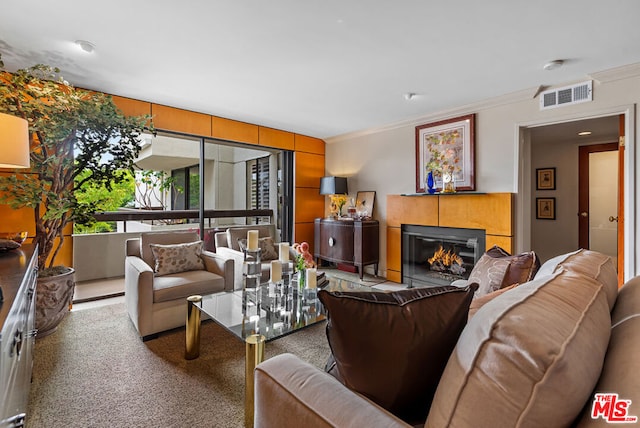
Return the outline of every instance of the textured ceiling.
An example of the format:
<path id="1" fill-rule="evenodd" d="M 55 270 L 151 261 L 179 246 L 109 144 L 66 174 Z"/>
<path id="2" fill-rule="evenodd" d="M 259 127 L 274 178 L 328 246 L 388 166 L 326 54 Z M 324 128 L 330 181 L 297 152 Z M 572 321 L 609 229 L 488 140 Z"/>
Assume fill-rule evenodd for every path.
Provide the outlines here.
<path id="1" fill-rule="evenodd" d="M 150 0 L 97 2 L 73 0 L 42 1 L 3 0 L 0 16 L 0 52 L 9 71 L 41 62 L 59 67 L 67 80 L 78 86 L 324 138 L 385 126 L 505 94 L 586 79 L 591 73 L 640 62 L 640 1 L 563 0 L 425 1 L 264 0 L 192 1 Z M 94 54 L 85 54 L 73 42 L 79 39 L 88 40 L 96 45 Z M 544 63 L 561 58 L 566 65 L 554 71 L 543 71 Z M 417 93 L 413 100 L 405 100 L 404 93 Z"/>

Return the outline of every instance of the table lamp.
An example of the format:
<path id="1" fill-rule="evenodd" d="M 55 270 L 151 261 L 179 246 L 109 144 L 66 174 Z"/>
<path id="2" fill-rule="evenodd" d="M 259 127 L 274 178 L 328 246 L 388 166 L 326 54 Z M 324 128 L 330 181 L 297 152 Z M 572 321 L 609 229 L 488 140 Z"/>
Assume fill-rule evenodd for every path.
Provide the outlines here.
<path id="1" fill-rule="evenodd" d="M 27 168 L 30 166 L 29 143 L 28 124 L 27 120 L 11 115 L 0 113 L 0 168 Z M 0 286 L 0 303 L 3 299 L 2 289 Z"/>
<path id="2" fill-rule="evenodd" d="M 0 113 L 0 168 L 30 168 L 30 163 L 28 124 L 27 120 L 11 115 Z"/>
<path id="3" fill-rule="evenodd" d="M 348 194 L 347 183 L 347 178 L 345 177 L 326 176 L 321 178 L 320 187 L 320 195 L 329 195 L 333 198 L 336 195 L 344 195 Z M 339 206 L 338 214 L 344 204 L 344 201 L 343 204 Z M 344 200 L 346 203 L 346 196 Z"/>

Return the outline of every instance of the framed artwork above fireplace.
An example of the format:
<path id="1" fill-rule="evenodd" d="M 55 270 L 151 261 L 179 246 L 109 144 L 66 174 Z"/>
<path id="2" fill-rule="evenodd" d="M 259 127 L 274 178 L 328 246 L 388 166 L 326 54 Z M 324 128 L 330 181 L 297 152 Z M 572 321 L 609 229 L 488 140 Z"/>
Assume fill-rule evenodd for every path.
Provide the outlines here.
<path id="1" fill-rule="evenodd" d="M 475 114 L 468 115 L 422 125 L 415 127 L 416 173 L 416 193 L 425 193 L 427 176 L 430 170 L 433 174 L 436 188 L 442 189 L 442 170 L 448 170 L 452 172 L 456 190 L 475 190 Z"/>

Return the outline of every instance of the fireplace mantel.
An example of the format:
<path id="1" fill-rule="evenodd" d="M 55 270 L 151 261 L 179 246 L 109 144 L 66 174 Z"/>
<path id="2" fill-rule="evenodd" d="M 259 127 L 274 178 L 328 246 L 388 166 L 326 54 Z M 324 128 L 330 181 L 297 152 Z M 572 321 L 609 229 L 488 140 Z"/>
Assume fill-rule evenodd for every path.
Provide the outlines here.
<path id="1" fill-rule="evenodd" d="M 401 283 L 401 224 L 409 224 L 429 226 L 482 229 L 486 231 L 486 248 L 498 245 L 511 253 L 514 246 L 514 193 L 464 193 L 460 192 L 454 195 L 424 197 L 411 195 L 387 195 L 387 280 Z"/>

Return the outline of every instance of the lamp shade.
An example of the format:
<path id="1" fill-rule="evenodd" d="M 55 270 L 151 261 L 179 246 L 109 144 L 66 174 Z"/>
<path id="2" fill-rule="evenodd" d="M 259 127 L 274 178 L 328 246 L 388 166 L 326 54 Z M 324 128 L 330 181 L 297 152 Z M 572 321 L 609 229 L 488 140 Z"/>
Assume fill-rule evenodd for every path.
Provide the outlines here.
<path id="1" fill-rule="evenodd" d="M 347 185 L 347 177 L 340 177 L 328 176 L 321 178 L 320 187 L 320 195 L 348 194 Z"/>
<path id="2" fill-rule="evenodd" d="M 30 162 L 28 124 L 27 120 L 11 115 L 0 113 L 0 168 L 29 168 Z"/>

